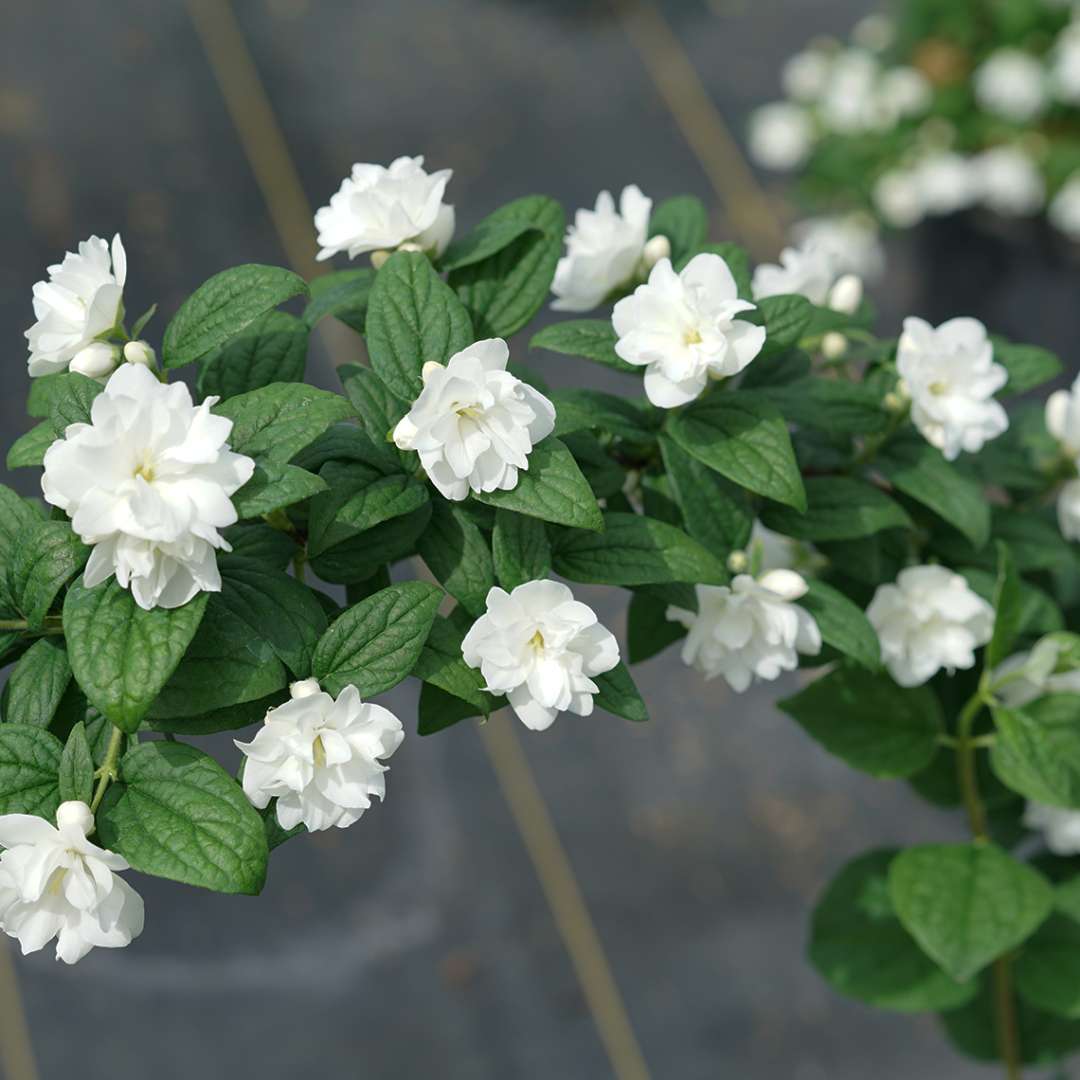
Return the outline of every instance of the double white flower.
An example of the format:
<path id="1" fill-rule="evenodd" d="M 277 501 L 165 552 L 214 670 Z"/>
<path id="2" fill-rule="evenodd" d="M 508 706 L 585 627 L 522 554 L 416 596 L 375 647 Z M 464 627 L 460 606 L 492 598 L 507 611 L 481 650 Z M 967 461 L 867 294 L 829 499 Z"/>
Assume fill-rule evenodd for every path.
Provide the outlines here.
<path id="1" fill-rule="evenodd" d="M 87 838 L 95 823 L 88 805 L 75 801 L 61 804 L 56 814 L 56 827 L 40 817 L 22 814 L 0 815 L 0 897 L 0 929 L 19 941 L 23 955 L 36 951 L 56 937 L 56 958 L 73 965 L 94 947 L 116 948 L 126 946 L 143 931 L 144 909 L 142 898 L 116 873 L 130 868 L 121 856 L 98 847 Z"/>
<path id="2" fill-rule="evenodd" d="M 878 587 L 866 613 L 879 638 L 883 661 L 894 679 L 900 686 L 911 687 L 925 683 L 940 670 L 969 669 L 975 664 L 975 649 L 990 641 L 994 623 L 994 608 L 972 591 L 963 577 L 937 565 L 912 566 L 901 571 L 895 584 L 885 584 Z"/>
<path id="3" fill-rule="evenodd" d="M 445 366 L 433 361 L 423 365 L 423 389 L 409 411 L 393 429 L 393 441 L 401 449 L 418 451 L 423 468 L 439 492 L 448 500 L 464 500 L 470 491 L 512 490 L 518 482 L 518 470 L 527 470 L 531 449 L 554 430 L 555 408 L 544 395 L 505 370 L 510 355 L 505 341 L 497 338 L 478 341 L 451 357 Z"/>
<path id="4" fill-rule="evenodd" d="M 261 809 L 276 797 L 276 817 L 283 830 L 302 824 L 310 831 L 347 827 L 357 821 L 371 804 L 371 796 L 385 797 L 385 773 L 389 768 L 379 760 L 391 756 L 404 739 L 402 723 L 383 706 L 362 702 L 356 687 L 348 684 L 336 699 L 320 689 L 316 679 L 307 679 L 290 685 L 291 701 L 268 711 L 263 726 L 250 743 L 235 742 L 246 758 L 242 781 L 243 790 L 254 806 Z"/>
<path id="5" fill-rule="evenodd" d="M 1022 50 L 1014 48 L 1002 48 L 993 53 L 976 69 L 973 79 L 974 92 L 978 104 L 989 112 L 1017 123 L 1026 123 L 1042 113 L 1048 103 L 1047 74 L 1043 64 L 1038 58 Z"/>
<path id="6" fill-rule="evenodd" d="M 453 170 L 446 169 L 430 174 L 423 170 L 424 157 L 399 157 L 388 166 L 354 163 L 350 176 L 344 179 L 328 205 L 320 208 L 314 218 L 320 249 L 316 259 L 325 260 L 340 252 L 346 252 L 351 260 L 363 253 L 396 248 L 405 243 L 415 244 L 419 249 L 441 254 L 452 238 L 455 223 L 454 208 L 442 201 Z"/>
<path id="7" fill-rule="evenodd" d="M 566 234 L 566 255 L 559 260 L 552 285 L 553 309 L 574 312 L 588 311 L 600 305 L 611 292 L 627 284 L 659 257 L 671 253 L 667 238 L 657 237 L 651 243 L 647 239 L 652 200 L 645 196 L 635 184 L 622 189 L 617 211 L 611 193 L 605 190 L 599 194 L 593 210 L 579 209 Z"/>
<path id="8" fill-rule="evenodd" d="M 1022 821 L 1027 828 L 1041 831 L 1047 847 L 1051 853 L 1060 856 L 1080 855 L 1080 811 L 1033 802 L 1027 802 Z"/>
<path id="9" fill-rule="evenodd" d="M 615 305 L 612 320 L 618 338 L 614 351 L 626 362 L 646 368 L 643 385 L 650 401 L 661 408 L 673 408 L 693 400 L 703 392 L 710 377 L 717 378 L 738 374 L 759 354 L 765 342 L 765 329 L 736 316 L 755 309 L 755 305 L 738 298 L 737 284 L 725 260 L 716 254 L 706 253 L 696 255 L 678 275 L 667 258 L 659 260 L 645 283 Z"/>
<path id="10" fill-rule="evenodd" d="M 102 351 L 111 347 L 95 340 L 119 325 L 123 316 L 122 294 L 126 278 L 126 255 L 118 233 L 113 237 L 111 249 L 104 239 L 93 236 L 79 244 L 77 253 L 66 252 L 62 263 L 48 267 L 49 280 L 36 283 L 33 288 L 33 303 L 36 322 L 25 334 L 30 350 L 28 369 L 32 378 L 72 369 L 94 377 L 106 373 L 115 366 L 115 354 L 109 367 L 102 372 Z"/>
<path id="11" fill-rule="evenodd" d="M 920 318 L 905 318 L 897 350 L 897 370 L 912 401 L 912 419 L 923 436 L 949 460 L 953 460 L 963 451 L 973 453 L 1008 428 L 1008 417 L 1002 405 L 992 395 L 1004 386 L 1008 377 L 1005 368 L 993 361 L 993 348 L 982 323 L 975 319 L 963 317 L 951 319 L 935 328 Z"/>
<path id="12" fill-rule="evenodd" d="M 684 625 L 688 631 L 682 650 L 682 661 L 710 679 L 721 674 L 735 692 L 745 691 L 755 679 L 773 680 L 798 666 L 798 654 L 817 655 L 823 642 L 814 618 L 795 602 L 807 593 L 807 584 L 799 574 L 789 569 L 775 569 L 756 579 L 746 574 L 737 575 L 730 586 L 697 585 L 698 612 L 672 606 L 667 609 L 666 618 Z"/>
<path id="13" fill-rule="evenodd" d="M 254 461 L 227 448 L 232 422 L 209 411 L 218 398 L 209 398 L 196 408 L 185 384 L 163 385 L 144 365 L 125 363 L 111 376 L 103 392 L 93 401 L 90 424 L 75 423 L 45 452 L 42 488 L 46 501 L 68 513 L 75 532 L 93 548 L 82 577 L 88 589 L 114 575 L 142 608 L 182 606 L 199 591 L 220 591 L 221 583 L 214 548 L 230 549 L 219 530 L 238 521 L 230 497 L 253 475 Z"/>
<path id="14" fill-rule="evenodd" d="M 546 579 L 524 583 L 509 592 L 494 586 L 486 597 L 486 613 L 477 619 L 461 643 L 465 663 L 480 670 L 491 693 L 506 694 L 510 706 L 525 725 L 534 730 L 548 729 L 560 711 L 569 711 L 582 716 L 590 716 L 599 689 L 592 677 L 613 669 L 619 662 L 619 647 L 613 635 L 599 623 L 595 612 L 587 605 L 575 600 L 569 587 Z"/>

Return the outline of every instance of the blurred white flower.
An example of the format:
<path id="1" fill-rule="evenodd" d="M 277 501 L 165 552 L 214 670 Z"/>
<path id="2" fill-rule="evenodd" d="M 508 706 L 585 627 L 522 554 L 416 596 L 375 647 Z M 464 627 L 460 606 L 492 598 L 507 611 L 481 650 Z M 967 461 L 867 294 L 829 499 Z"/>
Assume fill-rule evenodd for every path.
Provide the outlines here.
<path id="1" fill-rule="evenodd" d="M 755 520 L 747 550 L 757 557 L 762 572 L 780 569 L 794 570 L 802 559 L 803 545 L 799 542 L 764 526 L 759 520 Z"/>
<path id="2" fill-rule="evenodd" d="M 511 708 L 526 726 L 536 731 L 548 728 L 560 712 L 569 711 L 584 717 L 591 714 L 599 688 L 592 678 L 618 666 L 620 649 L 614 636 L 598 622 L 595 612 L 588 605 L 575 600 L 568 586 L 548 580 L 536 580 L 519 585 L 509 593 L 495 586 L 487 594 L 485 614 L 479 617 L 462 640 L 462 653 L 466 664 L 481 671 L 489 693 L 506 695 Z"/>
<path id="3" fill-rule="evenodd" d="M 405 243 L 415 243 L 419 248 L 441 254 L 449 243 L 454 231 L 454 209 L 442 201 L 453 170 L 446 169 L 429 174 L 423 170 L 424 157 L 398 157 L 389 167 L 357 163 L 327 205 L 317 210 L 314 218 L 320 249 L 316 259 L 325 260 L 343 251 L 352 259 L 363 253 L 395 248 Z"/>
<path id="4" fill-rule="evenodd" d="M 971 668 L 975 662 L 974 650 L 990 641 L 995 614 L 992 606 L 972 591 L 963 577 L 937 565 L 911 566 L 901 571 L 895 584 L 879 585 L 866 613 L 880 640 L 883 661 L 896 682 L 903 687 L 921 686 L 942 668 L 952 674 L 954 670 Z"/>
<path id="5" fill-rule="evenodd" d="M 1004 386 L 1008 377 L 1006 369 L 993 361 L 993 348 L 982 323 L 975 319 L 962 317 L 951 319 L 935 328 L 920 318 L 908 317 L 904 322 L 897 349 L 897 370 L 912 401 L 912 420 L 923 436 L 949 460 L 953 460 L 963 451 L 973 453 L 1009 428 L 1007 413 L 992 395 Z"/>
<path id="6" fill-rule="evenodd" d="M 1080 241 L 1080 173 L 1074 173 L 1062 186 L 1053 197 L 1048 207 L 1048 220 L 1058 229 L 1072 240 Z"/>
<path id="7" fill-rule="evenodd" d="M 895 119 L 881 101 L 876 92 L 881 69 L 878 59 L 864 49 L 853 48 L 846 50 L 834 58 L 828 82 L 820 101 L 821 112 L 826 128 L 841 134 L 855 134 L 869 130 L 881 130 L 892 125 Z"/>
<path id="8" fill-rule="evenodd" d="M 885 253 L 880 239 L 878 226 L 870 215 L 865 213 L 847 214 L 807 218 L 793 226 L 791 232 L 799 247 L 824 250 L 831 256 L 837 273 L 858 275 L 861 279 L 873 281 L 880 278 L 885 266 Z"/>
<path id="9" fill-rule="evenodd" d="M 355 824 L 370 806 L 372 796 L 385 799 L 385 774 L 389 768 L 380 761 L 391 756 L 404 740 L 403 726 L 396 716 L 380 705 L 362 702 L 357 687 L 348 684 L 335 699 L 320 689 L 317 679 L 307 679 L 290 685 L 291 700 L 268 711 L 263 724 L 250 743 L 234 742 L 246 757 L 241 786 L 252 805 L 262 810 L 276 797 L 275 815 L 282 829 L 291 829 L 302 823 L 310 832 Z"/>
<path id="10" fill-rule="evenodd" d="M 1064 483 L 1057 496 L 1056 509 L 1060 531 L 1067 540 L 1080 541 L 1080 479 L 1073 479 Z"/>
<path id="11" fill-rule="evenodd" d="M 969 159 L 949 150 L 929 154 L 920 161 L 914 170 L 921 213 L 944 216 L 971 207 L 979 193 L 976 174 Z"/>
<path id="12" fill-rule="evenodd" d="M 791 98 L 804 103 L 810 103 L 818 99 L 826 88 L 831 68 L 831 58 L 821 49 L 811 48 L 795 54 L 784 63 L 781 72 L 781 83 L 786 94 Z"/>
<path id="13" fill-rule="evenodd" d="M 748 129 L 748 145 L 751 156 L 760 166 L 781 171 L 789 171 L 798 168 L 808 157 L 814 143 L 814 129 L 810 113 L 801 106 L 787 102 L 776 102 L 759 107 L 750 114 Z"/>
<path id="14" fill-rule="evenodd" d="M 920 222 L 925 214 L 917 176 L 914 170 L 901 170 L 897 169 L 882 174 L 874 185 L 873 196 L 874 204 L 886 223 L 898 228 L 908 228 Z"/>
<path id="15" fill-rule="evenodd" d="M 1052 94 L 1060 101 L 1073 105 L 1080 104 L 1080 21 L 1074 21 L 1060 34 L 1051 53 L 1051 66 L 1049 80 Z"/>
<path id="16" fill-rule="evenodd" d="M 885 50 L 893 41 L 895 37 L 895 29 L 893 21 L 889 16 L 882 13 L 873 13 L 860 19 L 855 25 L 851 33 L 851 39 L 853 43 L 863 48 L 878 52 Z"/>
<path id="17" fill-rule="evenodd" d="M 634 184 L 623 188 L 617 212 L 611 192 L 605 190 L 598 194 L 594 210 L 578 209 L 566 235 L 566 255 L 559 260 L 552 285 L 552 291 L 556 298 L 551 305 L 553 309 L 577 312 L 587 311 L 599 306 L 612 291 L 629 282 L 635 275 L 643 256 L 647 238 L 652 201 Z"/>
<path id="18" fill-rule="evenodd" d="M 993 690 L 994 697 L 1008 708 L 1021 708 L 1043 695 L 1065 693 L 1080 694 L 1080 669 L 1054 672 L 1060 650 L 1053 638 L 1045 638 L 1037 644 L 1033 650 L 1020 652 L 1009 657 L 994 670 L 992 679 Z"/>
<path id="19" fill-rule="evenodd" d="M 28 372 L 32 378 L 66 370 L 78 353 L 119 324 L 123 317 L 122 293 L 126 278 L 126 256 L 119 234 L 113 237 L 111 249 L 104 239 L 93 236 L 79 244 L 77 253 L 66 252 L 62 263 L 48 267 L 49 280 L 36 283 L 33 288 L 33 304 L 36 322 L 25 334 L 29 344 Z"/>
<path id="20" fill-rule="evenodd" d="M 826 303 L 831 288 L 837 278 L 837 261 L 831 249 L 809 242 L 798 248 L 788 247 L 781 251 L 778 264 L 761 263 L 755 268 L 752 281 L 752 292 L 755 299 L 759 301 L 768 297 L 787 294 L 800 294 L 815 304 L 822 305 Z"/>
<path id="21" fill-rule="evenodd" d="M 625 362 L 645 367 L 644 388 L 651 403 L 669 409 L 684 404 L 701 395 L 709 378 L 732 376 L 745 368 L 763 348 L 766 329 L 736 317 L 755 308 L 753 304 L 738 298 L 736 283 L 726 262 L 718 255 L 705 253 L 695 256 L 678 275 L 667 258 L 657 263 L 646 282 L 614 306 L 612 321 L 618 338 L 614 350 Z"/>
<path id="22" fill-rule="evenodd" d="M 847 314 L 855 314 L 863 300 L 863 283 L 859 277 L 853 274 L 845 274 L 838 279 L 830 290 L 827 299 L 827 305 L 831 310 Z"/>
<path id="23" fill-rule="evenodd" d="M 925 76 L 915 68 L 904 66 L 899 66 L 887 70 L 881 77 L 877 90 L 878 97 L 883 106 L 883 111 L 895 119 L 911 116 L 924 112 L 930 105 L 932 97 L 931 85 Z"/>
<path id="24" fill-rule="evenodd" d="M 93 547 L 82 578 L 88 589 L 114 576 L 142 608 L 182 606 L 199 591 L 220 591 L 221 583 L 214 548 L 230 549 L 219 530 L 238 521 L 230 497 L 252 477 L 254 461 L 227 448 L 233 421 L 209 412 L 216 396 L 195 407 L 184 383 L 163 384 L 144 366 L 124 363 L 110 378 L 103 392 L 93 401 L 90 424 L 71 424 L 45 453 L 42 489 L 46 501 L 68 513 L 75 533 Z"/>
<path id="25" fill-rule="evenodd" d="M 85 802 L 69 801 L 58 806 L 55 827 L 41 817 L 23 814 L 8 814 L 0 817 L 0 895 L 0 929 L 19 941 L 23 955 L 39 950 L 56 937 L 56 958 L 71 965 L 95 947 L 124 948 L 144 930 L 144 907 L 142 897 L 116 873 L 130 868 L 122 856 L 98 847 L 87 838 L 94 826 L 94 817 Z"/>
<path id="26" fill-rule="evenodd" d="M 1080 456 L 1080 375 L 1068 390 L 1062 389 L 1053 392 L 1046 401 L 1044 414 L 1047 430 L 1059 443 L 1064 453 L 1070 457 Z"/>
<path id="27" fill-rule="evenodd" d="M 983 109 L 1005 119 L 1020 123 L 1032 120 L 1043 111 L 1047 103 L 1046 72 L 1042 62 L 1027 52 L 1014 48 L 1002 48 L 990 55 L 976 70 L 972 79 L 976 100 Z"/>
<path id="28" fill-rule="evenodd" d="M 432 361 L 423 366 L 423 388 L 409 411 L 393 429 L 393 440 L 400 449 L 417 451 L 426 474 L 444 497 L 456 501 L 464 500 L 471 491 L 513 490 L 518 481 L 518 471 L 528 469 L 528 457 L 535 445 L 553 431 L 556 409 L 544 395 L 506 371 L 510 351 L 502 338 L 479 340 L 451 357 L 445 366 Z"/>
<path id="29" fill-rule="evenodd" d="M 122 354 L 120 346 L 98 341 L 84 347 L 70 361 L 69 370 L 93 379 L 104 380 L 116 367 Z"/>
<path id="30" fill-rule="evenodd" d="M 1023 817 L 1023 823 L 1027 828 L 1042 832 L 1047 847 L 1054 855 L 1065 856 L 1080 854 L 1080 811 L 1028 801 Z"/>
<path id="31" fill-rule="evenodd" d="M 682 649 L 682 661 L 710 679 L 721 674 L 737 693 L 746 690 L 754 679 L 773 680 L 798 666 L 798 654 L 818 655 L 822 644 L 820 632 L 813 617 L 795 602 L 807 593 L 806 581 L 797 573 L 787 569 L 776 569 L 766 573 L 757 580 L 746 574 L 735 575 L 730 586 L 696 586 L 698 612 L 670 606 L 666 613 L 668 620 L 680 623 L 689 630 Z"/>
<path id="32" fill-rule="evenodd" d="M 973 159 L 972 168 L 980 200 L 991 209 L 1001 214 L 1022 216 L 1037 213 L 1045 203 L 1045 183 L 1037 166 L 1030 156 L 1018 147 L 1001 145 L 987 150 Z"/>

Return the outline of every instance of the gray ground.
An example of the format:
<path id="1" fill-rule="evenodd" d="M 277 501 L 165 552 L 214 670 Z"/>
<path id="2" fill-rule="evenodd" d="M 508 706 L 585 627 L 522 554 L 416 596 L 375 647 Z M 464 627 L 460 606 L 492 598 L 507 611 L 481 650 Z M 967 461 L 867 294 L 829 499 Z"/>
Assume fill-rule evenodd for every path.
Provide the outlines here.
<path id="1" fill-rule="evenodd" d="M 144 879 L 148 926 L 137 946 L 115 955 L 100 950 L 71 970 L 42 953 L 18 964 L 42 1077 L 138 1078 L 335 1076 L 484 1078 L 605 1077 L 613 1073 L 478 734 L 466 725 L 431 739 L 409 738 L 394 759 L 387 802 L 346 833 L 291 842 L 277 854 L 260 900 L 229 898 Z M 872 846 L 951 836 L 956 822 L 920 804 L 903 785 L 869 781 L 830 759 L 771 707 L 782 686 L 735 696 L 689 675 L 669 655 L 644 665 L 637 676 L 655 720 L 638 730 L 609 718 L 566 719 L 525 746 L 597 925 L 653 1076 L 673 1080 L 726 1076 L 763 1080 L 900 1080 L 991 1075 L 954 1057 L 930 1019 L 884 1016 L 836 998 L 803 962 L 805 916 L 818 889 L 847 858 Z M 463 229 L 505 199 L 537 189 L 579 206 L 600 188 L 635 181 L 656 197 L 688 190 L 717 202 L 620 25 L 602 7 L 566 2 L 236 0 L 237 12 L 311 201 L 324 202 L 354 159 L 381 161 L 422 150 L 432 166 L 455 168 L 451 191 Z M 5 444 L 23 429 L 22 332 L 30 321 L 29 288 L 49 262 L 87 233 L 122 230 L 129 254 L 129 312 L 159 301 L 167 314 L 205 276 L 233 262 L 286 260 L 184 4 L 179 2 L 7 5 L 0 49 L 1 319 L 13 389 L 3 400 Z M 665 8 L 727 120 L 739 129 L 748 106 L 776 94 L 776 62 L 814 32 L 844 30 L 867 6 L 848 0 L 670 3 Z M 910 274 L 912 241 L 894 248 L 894 273 L 881 298 L 885 321 L 941 301 Z M 553 363 L 552 382 L 605 385 L 604 373 Z M 331 359 L 320 342 L 310 364 L 313 379 L 331 385 Z M 384 704 L 409 717 L 415 697 L 411 688 L 386 695 Z M 621 606 L 605 600 L 607 618 L 621 632 Z M 1072 329 L 1039 317 L 1047 339 Z M 9 481 L 29 493 L 37 480 L 26 473 Z"/>

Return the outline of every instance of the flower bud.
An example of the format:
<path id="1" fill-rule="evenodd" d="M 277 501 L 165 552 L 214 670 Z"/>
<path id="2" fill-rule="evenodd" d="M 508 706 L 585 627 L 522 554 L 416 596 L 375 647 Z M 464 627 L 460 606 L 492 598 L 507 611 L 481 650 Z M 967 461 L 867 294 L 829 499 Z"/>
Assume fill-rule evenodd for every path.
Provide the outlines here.
<path id="1" fill-rule="evenodd" d="M 647 241 L 642 251 L 641 262 L 642 269 L 647 272 L 661 260 L 671 256 L 671 246 L 670 241 L 665 235 L 657 235 Z"/>
<path id="2" fill-rule="evenodd" d="M 733 574 L 739 574 L 744 573 L 748 570 L 750 563 L 749 558 L 746 552 L 741 550 L 734 550 L 729 555 L 727 559 L 727 568 Z"/>
<path id="3" fill-rule="evenodd" d="M 882 405 L 887 412 L 892 413 L 899 413 L 906 406 L 907 402 L 906 398 L 901 394 L 894 391 L 890 391 L 883 396 Z"/>
<path id="4" fill-rule="evenodd" d="M 838 279 L 832 287 L 828 297 L 828 305 L 830 309 L 845 314 L 854 314 L 860 306 L 863 296 L 863 284 L 861 278 L 853 274 L 845 274 Z"/>
<path id="5" fill-rule="evenodd" d="M 79 828 L 84 835 L 93 830 L 94 822 L 94 817 L 88 805 L 81 801 L 74 800 L 61 803 L 56 812 L 57 827 L 61 829 L 72 826 Z"/>
<path id="6" fill-rule="evenodd" d="M 69 365 L 69 370 L 93 379 L 99 379 L 108 376 L 116 367 L 119 361 L 120 351 L 117 347 L 103 342 L 92 342 L 77 353 L 72 359 Z"/>
<path id="7" fill-rule="evenodd" d="M 370 259 L 373 268 L 377 271 L 387 262 L 392 253 L 386 249 L 382 249 L 371 252 Z"/>
<path id="8" fill-rule="evenodd" d="M 321 689 L 318 680 L 314 678 L 309 678 L 291 683 L 289 689 L 291 698 L 298 699 L 313 696 L 320 693 Z"/>
<path id="9" fill-rule="evenodd" d="M 145 340 L 137 340 L 126 343 L 123 350 L 124 361 L 135 364 L 141 364 L 152 369 L 156 366 L 156 357 L 153 349 Z"/>
<path id="10" fill-rule="evenodd" d="M 830 331 L 823 336 L 822 343 L 822 352 L 826 359 L 835 360 L 844 356 L 848 348 L 848 340 L 844 335 L 836 331 Z"/>

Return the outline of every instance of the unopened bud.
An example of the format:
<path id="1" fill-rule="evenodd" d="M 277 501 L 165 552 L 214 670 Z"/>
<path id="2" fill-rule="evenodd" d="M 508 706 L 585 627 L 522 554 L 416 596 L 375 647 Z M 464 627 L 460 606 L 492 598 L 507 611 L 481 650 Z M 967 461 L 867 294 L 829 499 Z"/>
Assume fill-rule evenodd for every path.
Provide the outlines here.
<path id="1" fill-rule="evenodd" d="M 125 344 L 123 354 L 125 361 L 135 364 L 140 364 L 153 369 L 156 365 L 156 359 L 154 351 L 150 345 L 144 340 L 134 340 Z"/>
<path id="2" fill-rule="evenodd" d="M 839 359 L 846 354 L 848 347 L 848 340 L 844 335 L 836 331 L 830 331 L 823 336 L 821 348 L 825 358 L 831 360 Z"/>
<path id="3" fill-rule="evenodd" d="M 660 260 L 671 256 L 671 246 L 670 241 L 665 235 L 658 235 L 649 239 L 644 246 L 641 258 L 641 266 L 646 272 L 652 269 Z"/>
<path id="4" fill-rule="evenodd" d="M 906 398 L 894 391 L 887 392 L 882 400 L 882 406 L 887 412 L 894 413 L 900 412 L 906 406 Z"/>
<path id="5" fill-rule="evenodd" d="M 751 563 L 746 552 L 741 550 L 734 550 L 729 555 L 727 559 L 727 567 L 730 572 L 734 574 L 745 573 Z"/>
<path id="6" fill-rule="evenodd" d="M 845 274 L 837 280 L 830 291 L 828 299 L 828 306 L 834 311 L 845 314 L 854 314 L 858 309 L 863 299 L 863 284 L 861 278 L 853 274 Z"/>
<path id="7" fill-rule="evenodd" d="M 294 699 L 298 699 L 316 695 L 321 692 L 321 689 L 318 680 L 314 678 L 309 678 L 291 683 L 289 688 L 290 696 Z"/>
<path id="8" fill-rule="evenodd" d="M 93 342 L 82 349 L 71 359 L 69 366 L 70 371 L 95 379 L 100 379 L 109 375 L 119 363 L 120 351 L 118 347 L 102 342 Z"/>
<path id="9" fill-rule="evenodd" d="M 390 257 L 391 252 L 385 249 L 381 249 L 372 252 L 370 256 L 370 260 L 373 268 L 377 271 L 385 264 Z"/>
<path id="10" fill-rule="evenodd" d="M 84 835 L 92 831 L 94 823 L 94 817 L 88 805 L 84 802 L 76 800 L 62 802 L 56 812 L 57 827 L 62 830 L 69 827 L 78 828 Z"/>

